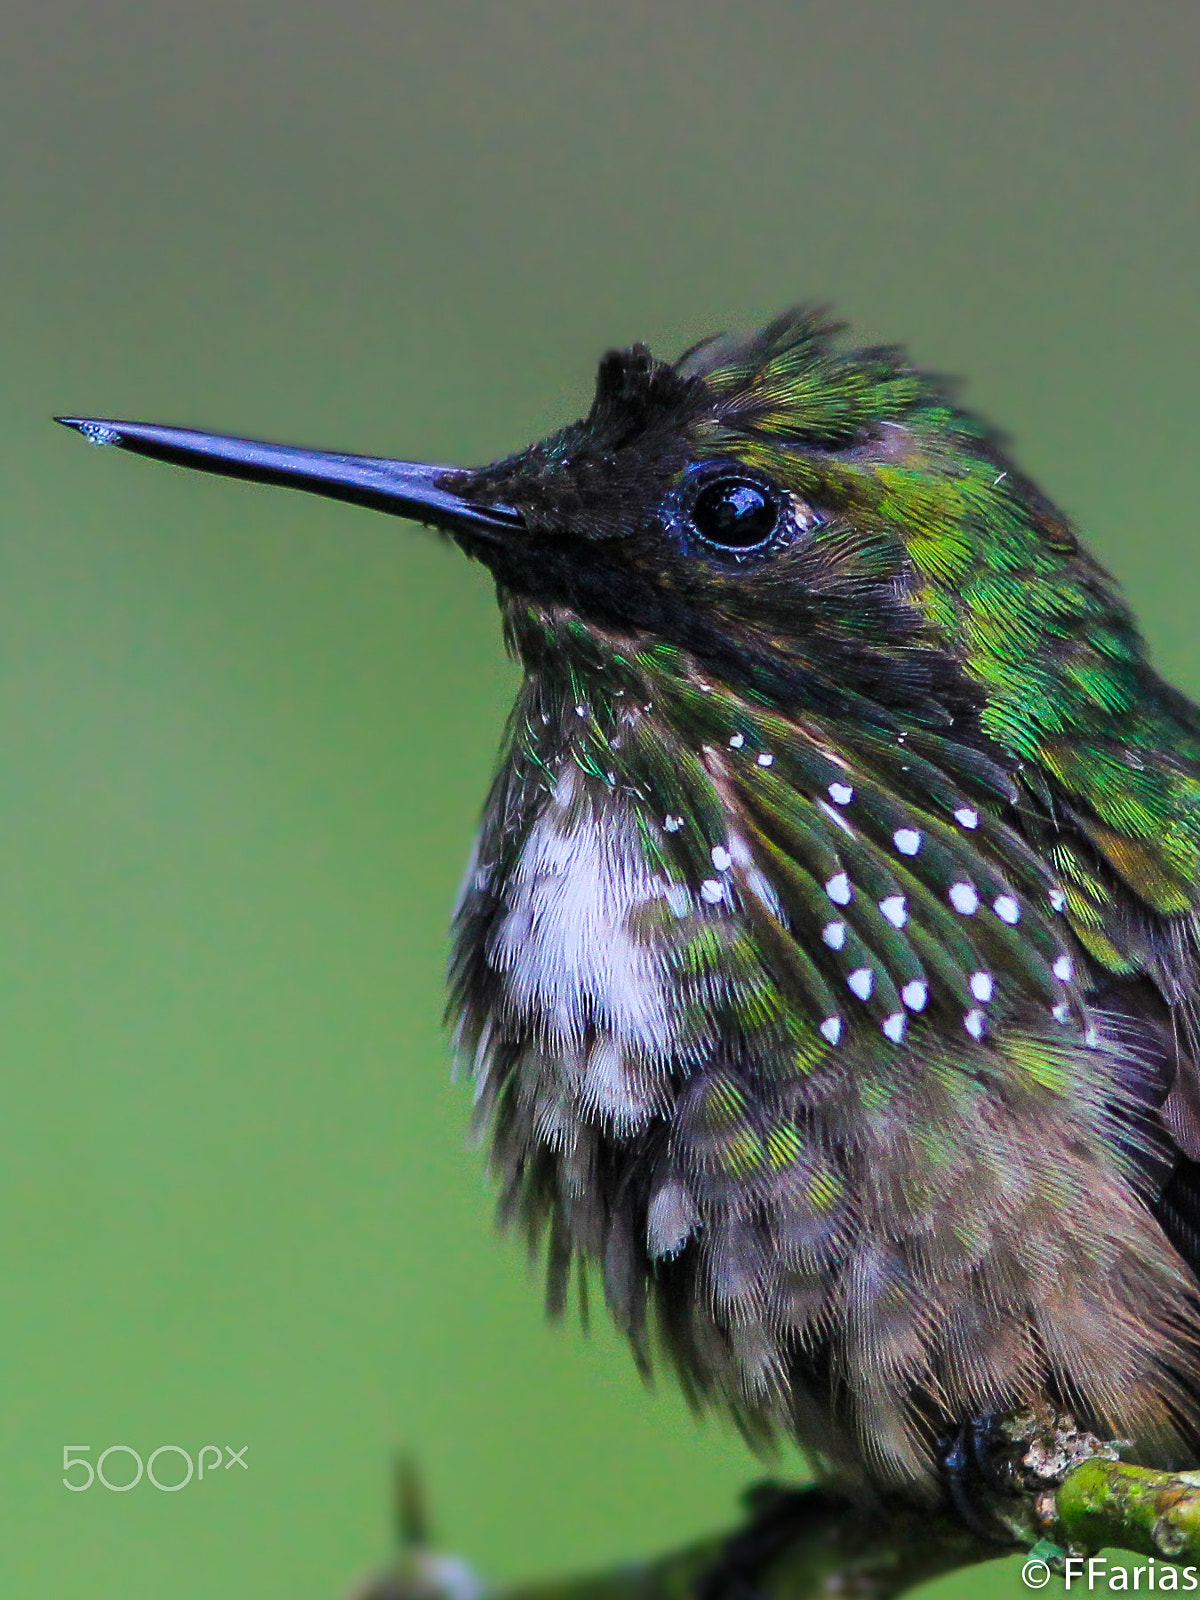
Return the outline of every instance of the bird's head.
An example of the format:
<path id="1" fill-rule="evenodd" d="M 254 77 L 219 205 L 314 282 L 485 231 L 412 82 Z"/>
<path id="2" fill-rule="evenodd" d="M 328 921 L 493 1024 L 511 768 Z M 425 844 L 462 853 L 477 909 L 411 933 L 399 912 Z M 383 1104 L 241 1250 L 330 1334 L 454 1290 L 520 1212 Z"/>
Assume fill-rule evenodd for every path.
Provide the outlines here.
<path id="1" fill-rule="evenodd" d="M 1101 573 L 1080 551 L 1066 522 L 1000 454 L 995 435 L 952 403 L 945 385 L 917 371 L 893 348 L 842 349 L 838 327 L 814 312 L 781 316 L 755 337 L 707 339 L 670 365 L 639 345 L 603 357 L 589 415 L 513 456 L 476 471 L 310 451 L 151 425 L 63 418 L 93 440 L 211 471 L 298 487 L 386 510 L 441 528 L 494 572 L 517 647 L 527 658 L 581 628 L 617 651 L 640 653 L 670 647 L 702 670 L 771 704 L 873 717 L 875 709 L 947 728 L 983 713 L 1019 754 L 1029 742 L 1028 718 L 1050 687 L 1039 665 L 1084 625 L 1128 633 L 1128 618 Z"/>

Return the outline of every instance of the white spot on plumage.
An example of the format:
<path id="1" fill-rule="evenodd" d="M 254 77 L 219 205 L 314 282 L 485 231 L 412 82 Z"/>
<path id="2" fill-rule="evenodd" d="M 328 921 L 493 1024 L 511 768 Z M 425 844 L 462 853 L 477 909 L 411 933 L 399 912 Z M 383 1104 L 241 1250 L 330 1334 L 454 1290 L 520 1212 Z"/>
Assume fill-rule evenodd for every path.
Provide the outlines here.
<path id="1" fill-rule="evenodd" d="M 885 1035 L 894 1042 L 898 1043 L 902 1041 L 906 1026 L 906 1017 L 901 1011 L 890 1015 L 885 1019 L 882 1025 L 882 1030 Z"/>
<path id="2" fill-rule="evenodd" d="M 830 900 L 837 904 L 844 905 L 851 903 L 852 891 L 849 878 L 844 871 L 829 879 L 824 886 L 826 894 Z"/>
<path id="3" fill-rule="evenodd" d="M 1053 964 L 1052 969 L 1053 975 L 1062 982 L 1067 983 L 1072 981 L 1074 973 L 1072 959 L 1064 953 L 1059 955 Z"/>
<path id="4" fill-rule="evenodd" d="M 761 752 L 757 757 L 757 764 L 761 767 L 766 768 L 771 766 L 775 759 L 773 754 L 769 752 Z"/>
<path id="5" fill-rule="evenodd" d="M 713 847 L 711 851 L 711 860 L 715 869 L 722 872 L 728 870 L 732 862 L 732 858 L 729 852 L 725 847 L 719 845 Z"/>
<path id="6" fill-rule="evenodd" d="M 995 988 L 993 975 L 985 971 L 977 971 L 970 977 L 970 987 L 973 997 L 983 1003 L 987 1003 L 992 1000 Z"/>
<path id="7" fill-rule="evenodd" d="M 1013 926 L 1019 921 L 1021 913 L 1020 907 L 1016 899 L 1011 896 L 1003 894 L 996 897 L 993 903 L 995 914 L 1003 921 Z"/>
<path id="8" fill-rule="evenodd" d="M 982 1038 L 985 1026 L 985 1015 L 980 1009 L 973 1009 L 964 1016 L 964 1026 L 966 1030 L 974 1039 L 978 1040 Z"/>
<path id="9" fill-rule="evenodd" d="M 745 738 L 743 734 L 739 732 L 730 737 L 728 742 L 730 748 L 737 749 L 742 748 L 745 742 Z"/>
<path id="10" fill-rule="evenodd" d="M 1058 913 L 1062 913 L 1065 909 L 1066 905 L 1066 898 L 1064 892 L 1057 888 L 1052 888 L 1049 893 L 1049 900 L 1052 910 Z"/>
<path id="11" fill-rule="evenodd" d="M 901 989 L 901 998 L 905 1006 L 913 1012 L 921 1012 L 927 1004 L 928 996 L 928 985 L 922 980 L 911 980 Z"/>
<path id="12" fill-rule="evenodd" d="M 580 703 L 575 706 L 575 711 L 578 716 L 585 719 L 589 714 L 589 709 L 586 704 Z"/>
<path id="13" fill-rule="evenodd" d="M 663 826 L 665 831 L 672 833 L 679 831 L 683 826 L 683 817 L 678 815 L 669 815 L 664 818 Z"/>
<path id="14" fill-rule="evenodd" d="M 978 828 L 979 817 L 977 811 L 972 808 L 963 806 L 955 810 L 954 815 L 955 820 L 964 828 L 972 830 Z"/>
<path id="15" fill-rule="evenodd" d="M 832 800 L 839 805 L 848 805 L 853 798 L 854 791 L 852 786 L 837 782 L 833 782 L 828 785 L 827 792 Z"/>
<path id="16" fill-rule="evenodd" d="M 879 902 L 879 908 L 884 917 L 896 928 L 901 928 L 907 923 L 907 908 L 905 896 L 897 894 L 890 896 Z"/>
<path id="17" fill-rule="evenodd" d="M 706 902 L 714 904 L 722 900 L 724 896 L 724 887 L 720 882 L 714 879 L 706 879 L 700 885 L 700 895 Z"/>
<path id="18" fill-rule="evenodd" d="M 922 841 L 922 835 L 918 830 L 907 828 L 896 829 L 893 835 L 893 842 L 897 851 L 905 855 L 914 856 L 919 852 Z"/>
<path id="19" fill-rule="evenodd" d="M 953 908 L 963 915 L 972 915 L 977 911 L 979 904 L 979 898 L 976 890 L 973 885 L 965 882 L 953 883 L 948 892 L 948 897 Z"/>
<path id="20" fill-rule="evenodd" d="M 1068 1022 L 1070 1014 L 1069 1006 L 1064 1003 L 1058 1003 L 1052 1009 L 1051 1014 L 1054 1020 L 1060 1024 L 1064 1024 Z"/>
<path id="21" fill-rule="evenodd" d="M 847 985 L 856 996 L 862 1000 L 868 1000 L 873 992 L 874 982 L 874 975 L 870 968 L 860 967 L 851 972 L 847 977 Z"/>
<path id="22" fill-rule="evenodd" d="M 845 943 L 846 933 L 846 923 L 839 921 L 826 924 L 822 931 L 822 938 L 824 943 L 832 949 L 841 949 Z"/>
<path id="23" fill-rule="evenodd" d="M 836 1045 L 840 1041 L 843 1026 L 841 1017 L 831 1016 L 823 1019 L 819 1030 L 824 1038 L 832 1045 Z"/>

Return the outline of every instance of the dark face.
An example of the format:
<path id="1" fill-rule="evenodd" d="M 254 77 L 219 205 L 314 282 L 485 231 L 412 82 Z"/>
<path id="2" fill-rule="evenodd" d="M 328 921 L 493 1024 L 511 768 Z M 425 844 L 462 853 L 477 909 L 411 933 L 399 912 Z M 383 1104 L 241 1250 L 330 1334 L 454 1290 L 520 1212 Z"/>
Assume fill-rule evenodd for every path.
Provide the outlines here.
<path id="1" fill-rule="evenodd" d="M 633 650 L 660 639 L 691 652 L 711 671 L 732 681 L 750 679 L 767 695 L 835 707 L 847 683 L 889 699 L 893 664 L 879 655 L 880 646 L 893 645 L 906 654 L 897 689 L 903 698 L 927 696 L 940 667 L 923 643 L 924 623 L 906 597 L 904 550 L 898 539 L 854 523 L 834 501 L 825 504 L 803 487 L 820 485 L 823 469 L 836 455 L 823 440 L 749 451 L 717 426 L 706 385 L 635 351 L 613 353 L 602 362 L 595 404 L 587 418 L 487 468 L 446 475 L 442 485 L 476 507 L 504 506 L 520 523 L 499 537 L 469 529 L 454 535 L 461 546 L 492 569 L 504 600 L 571 614 Z"/>
<path id="2" fill-rule="evenodd" d="M 600 453 L 589 438 L 571 439 L 577 428 L 480 472 L 450 475 L 444 482 L 473 503 L 503 503 L 520 515 L 522 527 L 501 540 L 464 533 L 457 537 L 466 550 L 489 566 L 503 590 L 542 604 L 565 607 L 586 620 L 608 628 L 676 635 L 695 631 L 685 621 L 686 612 L 705 613 L 724 595 L 754 592 L 798 576 L 796 561 L 825 518 L 766 473 L 729 456 L 689 455 L 685 438 L 652 441 L 664 447 L 651 454 L 641 441 L 620 453 Z M 600 492 L 586 493 L 593 474 Z"/>
<path id="3" fill-rule="evenodd" d="M 572 616 L 626 648 L 647 649 L 657 640 L 683 648 L 716 674 L 750 683 L 767 698 L 837 710 L 847 688 L 878 703 L 923 708 L 944 721 L 963 694 L 959 667 L 912 600 L 912 566 L 896 529 L 855 496 L 863 466 L 893 449 L 883 416 L 899 366 L 893 354 L 865 352 L 835 369 L 817 325 L 782 323 L 747 346 L 704 346 L 675 366 L 657 361 L 642 347 L 611 353 L 601 364 L 594 404 L 586 418 L 513 456 L 477 471 L 316 452 L 154 426 L 72 420 L 89 438 L 205 470 L 300 487 L 433 524 L 494 571 L 504 602 Z"/>

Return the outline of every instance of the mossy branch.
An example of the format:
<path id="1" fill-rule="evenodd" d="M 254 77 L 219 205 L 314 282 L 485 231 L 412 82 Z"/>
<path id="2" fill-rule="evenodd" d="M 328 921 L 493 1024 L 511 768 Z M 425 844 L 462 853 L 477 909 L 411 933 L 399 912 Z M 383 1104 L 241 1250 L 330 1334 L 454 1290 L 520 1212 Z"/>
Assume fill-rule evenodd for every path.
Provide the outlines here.
<path id="1" fill-rule="evenodd" d="M 993 1432 L 987 1481 L 971 1491 L 977 1518 L 995 1524 L 1002 1537 L 991 1539 L 971 1530 L 957 1512 L 922 1508 L 901 1499 L 858 1499 L 825 1487 L 791 1491 L 767 1484 L 749 1492 L 742 1524 L 648 1561 L 623 1563 L 603 1573 L 527 1582 L 488 1592 L 463 1562 L 430 1549 L 411 1467 L 402 1467 L 399 1478 L 401 1553 L 394 1566 L 354 1592 L 353 1600 L 693 1600 L 697 1595 L 709 1600 L 801 1600 L 837 1596 L 839 1600 L 893 1600 L 921 1582 L 1022 1549 L 1060 1572 L 1066 1559 L 1111 1547 L 1178 1564 L 1200 1564 L 1200 1471 L 1164 1472 L 1122 1463 L 1115 1446 L 1075 1428 L 1070 1418 L 1032 1411 L 1004 1419 Z M 761 1529 L 772 1519 L 787 1533 L 763 1548 Z"/>

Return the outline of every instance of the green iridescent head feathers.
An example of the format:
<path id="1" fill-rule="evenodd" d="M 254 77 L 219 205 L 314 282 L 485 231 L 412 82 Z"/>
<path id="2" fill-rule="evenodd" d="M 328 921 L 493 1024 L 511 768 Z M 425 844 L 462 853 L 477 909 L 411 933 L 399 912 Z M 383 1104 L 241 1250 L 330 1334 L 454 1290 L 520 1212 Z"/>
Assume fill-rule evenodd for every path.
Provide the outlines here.
<path id="1" fill-rule="evenodd" d="M 1087 844 L 1061 857 L 1073 910 L 1100 960 L 1126 971 L 1129 957 L 1099 927 L 1113 875 L 1163 913 L 1195 905 L 1200 869 L 1200 722 L 1153 673 L 1125 604 L 1108 576 L 1081 547 L 1067 521 L 1002 453 L 995 433 L 952 403 L 944 383 L 916 372 L 896 349 L 842 350 L 837 323 L 804 311 L 783 316 L 754 338 L 706 340 L 671 367 L 639 347 L 604 358 L 590 416 L 543 443 L 460 481 L 468 495 L 511 503 L 529 525 L 518 551 L 484 552 L 515 597 L 509 621 L 519 648 L 532 650 L 536 632 L 522 626 L 522 601 L 540 602 L 548 619 L 560 608 L 600 629 L 645 630 L 645 653 L 676 643 L 755 696 L 888 724 L 889 714 L 982 747 L 1003 764 L 1024 763 L 1036 806 L 1067 806 Z M 714 549 L 686 525 L 688 486 L 706 473 L 742 466 L 785 493 L 780 538 L 767 550 Z"/>

